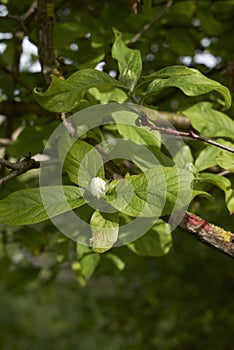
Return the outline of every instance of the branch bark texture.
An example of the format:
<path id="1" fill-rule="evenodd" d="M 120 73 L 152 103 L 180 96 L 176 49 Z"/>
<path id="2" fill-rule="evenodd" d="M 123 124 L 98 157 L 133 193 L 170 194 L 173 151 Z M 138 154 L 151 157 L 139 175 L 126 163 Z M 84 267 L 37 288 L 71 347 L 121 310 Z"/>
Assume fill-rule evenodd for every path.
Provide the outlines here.
<path id="1" fill-rule="evenodd" d="M 229 256 L 234 258 L 234 233 L 224 230 L 224 229 L 207 222 L 207 221 L 187 211 L 184 217 L 179 225 L 179 228 L 188 233 L 201 242 Z"/>
<path id="2" fill-rule="evenodd" d="M 42 71 L 44 79 L 46 86 L 50 85 L 51 79 L 51 74 L 57 75 L 57 65 L 55 57 L 53 42 L 53 33 L 54 17 L 54 13 L 53 2 L 50 0 L 37 0 L 37 33 L 38 47 L 39 59 L 42 67 Z"/>

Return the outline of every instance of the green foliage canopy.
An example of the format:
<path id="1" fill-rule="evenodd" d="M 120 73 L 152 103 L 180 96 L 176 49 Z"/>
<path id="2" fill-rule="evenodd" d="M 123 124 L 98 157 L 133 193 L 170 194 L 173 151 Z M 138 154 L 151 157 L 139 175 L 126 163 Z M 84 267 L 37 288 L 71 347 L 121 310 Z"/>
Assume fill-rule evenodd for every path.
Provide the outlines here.
<path id="1" fill-rule="evenodd" d="M 66 139 L 58 141 L 56 158 L 64 158 L 62 186 L 56 184 L 39 189 L 39 169 L 13 168 L 1 167 L 1 178 L 7 180 L 0 183 L 0 277 L 6 286 L 16 290 L 20 279 L 19 291 L 37 284 L 43 285 L 59 276 L 64 266 L 68 266 L 69 273 L 82 284 L 95 273 L 113 275 L 124 271 L 130 255 L 132 264 L 137 270 L 141 258 L 133 256 L 160 257 L 173 251 L 172 236 L 166 218 L 175 208 L 180 209 L 188 204 L 190 211 L 228 231 L 233 229 L 234 197 L 233 182 L 234 156 L 227 148 L 234 149 L 234 126 L 231 93 L 233 85 L 233 46 L 232 41 L 233 11 L 234 1 L 161 1 L 109 1 L 51 2 L 49 17 L 53 19 L 52 48 L 48 48 L 48 55 L 56 56 L 52 66 L 46 72 L 45 52 L 40 41 L 39 25 L 36 21 L 38 14 L 35 3 L 26 0 L 1 1 L 0 9 L 2 16 L 1 22 L 0 93 L 0 136 L 1 158 L 14 164 L 28 164 L 27 160 L 42 152 L 52 133 L 71 114 L 108 103 L 132 103 L 141 110 L 147 106 L 149 125 L 137 125 L 136 110 L 129 109 L 128 116 L 134 122 L 129 125 L 118 123 L 119 113 L 113 113 L 114 122 L 83 132 L 81 138 L 74 142 L 76 132 L 66 125 Z M 136 142 L 136 153 L 140 156 L 140 145 L 146 147 L 160 160 L 161 168 L 153 167 L 148 159 L 140 160 L 136 158 L 135 166 L 121 158 L 100 167 L 104 150 L 92 147 L 104 142 L 110 147 L 113 136 Z M 174 127 L 180 132 L 192 129 L 202 137 L 212 139 L 224 147 L 223 151 L 212 144 L 186 138 L 184 146 L 172 156 L 163 148 L 164 134 L 155 129 L 160 113 L 177 120 Z M 71 241 L 59 232 L 48 219 L 64 213 L 71 209 L 86 223 L 92 224 L 90 246 L 85 246 Z M 149 220 L 156 214 L 160 216 L 149 231 L 123 248 L 112 248 L 118 239 L 119 228 L 142 214 Z M 90 181 L 95 175 L 106 181 L 106 190 L 101 199 L 114 207 L 117 213 L 102 213 L 88 204 L 94 199 L 86 194 Z M 27 39 L 39 48 L 38 56 L 29 54 L 25 66 L 22 59 Z M 86 180 L 82 184 L 79 176 L 87 173 L 87 169 L 80 167 L 85 156 L 92 162 L 95 172 L 81 178 Z M 149 348 L 155 344 L 162 349 L 177 349 L 176 340 L 168 345 L 150 339 L 146 344 Z M 208 257 L 210 253 L 202 248 L 194 248 L 190 240 L 188 250 L 197 249 L 197 259 L 203 254 Z M 64 156 L 62 141 L 71 146 L 69 152 Z M 182 263 L 178 262 L 178 269 L 191 262 L 186 255 Z M 38 59 L 42 62 L 42 72 L 33 68 Z M 49 167 L 50 178 L 56 177 L 56 168 Z M 213 349 L 224 346 L 224 342 L 211 345 Z M 150 178 L 152 189 L 149 196 L 147 182 Z M 186 121 L 187 129 L 178 121 L 181 117 Z M 181 185 L 180 203 L 175 202 Z M 123 201 L 131 195 L 131 200 L 126 207 Z M 50 86 L 45 83 L 45 76 L 49 79 L 52 72 Z M 184 242 L 175 236 L 175 240 L 183 246 Z M 162 265 L 155 268 L 163 273 L 164 269 Z M 142 338 L 135 348 L 142 348 Z M 8 178 L 15 170 L 18 176 Z M 191 345 L 185 336 L 185 347 Z M 106 237 L 106 228 L 112 233 Z M 159 176 L 165 180 L 158 184 Z M 116 200 L 120 194 L 123 202 Z M 126 152 L 131 151 L 129 142 Z M 119 178 L 113 176 L 117 171 Z"/>

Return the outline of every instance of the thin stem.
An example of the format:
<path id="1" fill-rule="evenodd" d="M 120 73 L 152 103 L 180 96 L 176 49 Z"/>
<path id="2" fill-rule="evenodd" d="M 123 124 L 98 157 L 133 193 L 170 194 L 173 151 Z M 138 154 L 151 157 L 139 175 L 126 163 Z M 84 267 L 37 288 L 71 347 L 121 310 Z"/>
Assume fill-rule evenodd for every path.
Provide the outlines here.
<path id="1" fill-rule="evenodd" d="M 50 166 L 58 164 L 59 160 L 55 159 L 53 160 L 41 161 L 37 161 L 29 156 L 26 157 L 26 158 L 19 162 L 15 162 L 15 163 L 9 161 L 3 158 L 0 158 L 0 164 L 8 168 L 9 169 L 13 170 L 11 173 L 0 179 L 0 185 L 7 181 L 24 173 L 32 169 L 36 169 L 41 167 Z"/>
<path id="2" fill-rule="evenodd" d="M 228 146 L 223 145 L 211 139 L 207 138 L 203 136 L 200 136 L 195 134 L 191 131 L 190 130 L 190 134 L 193 134 L 193 137 L 191 138 L 196 138 L 201 140 L 205 142 L 220 148 L 230 152 L 234 153 L 234 149 Z"/>
<path id="3" fill-rule="evenodd" d="M 8 146 L 12 144 L 12 140 L 8 138 L 0 138 L 0 147 L 3 147 Z"/>
<path id="4" fill-rule="evenodd" d="M 0 179 L 0 185 L 1 185 L 6 182 L 13 178 L 18 176 L 18 171 L 14 171 L 12 172 L 6 176 Z"/>
<path id="5" fill-rule="evenodd" d="M 22 168 L 22 164 L 20 163 L 13 163 L 3 158 L 0 158 L 0 164 L 1 164 L 8 168 L 9 169 L 16 170 L 20 170 L 18 169 Z"/>
<path id="6" fill-rule="evenodd" d="M 233 153 L 234 153 L 234 149 L 228 146 L 219 143 L 211 139 L 196 134 L 191 130 L 188 132 L 183 132 L 179 131 L 169 128 L 155 126 L 155 120 L 153 120 L 145 115 L 146 114 L 141 114 L 141 116 L 136 120 L 136 124 L 139 126 L 146 126 L 150 128 L 150 130 L 155 130 L 177 137 L 183 137 L 193 139 L 200 140 L 207 143 Z M 154 125 L 150 124 L 151 121 Z"/>
<path id="7" fill-rule="evenodd" d="M 232 172 L 228 170 L 225 170 L 219 173 L 216 174 L 220 176 L 225 176 L 231 174 Z"/>
<path id="8" fill-rule="evenodd" d="M 63 125 L 68 132 L 71 137 L 77 136 L 77 132 L 75 127 L 71 122 L 67 120 L 66 115 L 65 113 L 61 113 L 60 118 L 61 122 L 62 120 Z"/>
<path id="9" fill-rule="evenodd" d="M 165 14 L 172 5 L 173 4 L 173 0 L 169 0 L 164 7 L 161 12 L 160 12 L 150 21 L 132 38 L 128 44 L 128 46 L 130 46 L 139 40 L 140 37 L 153 25 Z"/>

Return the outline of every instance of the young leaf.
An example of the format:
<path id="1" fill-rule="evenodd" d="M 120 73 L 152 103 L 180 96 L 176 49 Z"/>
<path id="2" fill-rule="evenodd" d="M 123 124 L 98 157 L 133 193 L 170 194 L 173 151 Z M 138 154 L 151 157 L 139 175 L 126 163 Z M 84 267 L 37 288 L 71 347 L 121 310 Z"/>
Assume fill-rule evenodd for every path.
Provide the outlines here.
<path id="1" fill-rule="evenodd" d="M 126 47 L 121 37 L 121 33 L 115 30 L 115 35 L 116 39 L 112 47 L 112 57 L 118 61 L 118 66 L 120 74 L 119 80 L 123 85 L 128 87 L 132 92 L 140 76 L 142 69 L 141 55 L 139 50 L 134 50 Z"/>
<path id="2" fill-rule="evenodd" d="M 224 86 L 217 82 L 206 77 L 196 69 L 192 69 L 184 66 L 170 66 L 162 69 L 148 76 L 140 78 L 138 87 L 144 84 L 149 83 L 148 87 L 144 94 L 144 99 L 154 94 L 158 94 L 165 89 L 171 87 L 176 87 L 182 90 L 186 95 L 191 96 L 195 96 L 202 95 L 214 90 L 221 94 L 224 100 L 224 109 L 228 109 L 231 104 L 231 96 L 229 90 Z"/>
<path id="3" fill-rule="evenodd" d="M 0 222 L 6 225 L 12 226 L 34 224 L 48 219 L 73 209 L 77 208 L 85 203 L 84 199 L 81 196 L 79 188 L 74 186 L 48 186 L 46 187 L 25 189 L 14 192 L 0 201 Z M 43 200 L 42 202 L 41 193 L 43 193 Z"/>
<path id="4" fill-rule="evenodd" d="M 65 159 L 63 167 L 72 182 L 81 186 L 87 188 L 89 184 L 91 179 L 97 176 L 103 178 L 104 178 L 103 160 L 99 152 L 92 146 L 86 142 L 79 139 L 73 143 L 68 152 Z M 59 148 L 61 153 L 63 152 L 63 143 L 61 143 Z"/>
<path id="5" fill-rule="evenodd" d="M 158 220 L 156 224 L 152 228 L 152 229 L 145 234 L 134 242 L 129 244 L 128 247 L 135 253 L 142 256 L 149 256 L 156 257 L 161 256 L 167 254 L 170 250 L 172 246 L 172 237 L 170 231 L 170 226 L 162 220 Z"/>
<path id="6" fill-rule="evenodd" d="M 67 112 L 73 110 L 79 103 L 89 88 L 95 87 L 104 92 L 111 91 L 115 87 L 122 89 L 125 87 L 119 82 L 106 73 L 93 69 L 85 69 L 72 74 L 69 78 L 65 80 L 60 79 L 53 75 L 51 84 L 48 89 L 44 92 L 38 92 L 35 88 L 33 92 L 35 100 L 44 108 L 56 113 L 63 112 Z"/>
<path id="7" fill-rule="evenodd" d="M 234 139 L 234 121 L 230 118 L 224 114 L 212 108 L 212 104 L 208 102 L 202 102 L 196 104 L 190 108 L 182 112 L 189 118 L 193 127 L 200 132 L 203 136 L 212 137 L 226 137 Z"/>
<path id="8" fill-rule="evenodd" d="M 118 239 L 119 226 L 118 213 L 102 213 L 98 210 L 96 210 L 93 215 L 90 222 L 93 238 L 90 239 L 90 245 L 95 252 L 102 253 L 110 249 Z"/>

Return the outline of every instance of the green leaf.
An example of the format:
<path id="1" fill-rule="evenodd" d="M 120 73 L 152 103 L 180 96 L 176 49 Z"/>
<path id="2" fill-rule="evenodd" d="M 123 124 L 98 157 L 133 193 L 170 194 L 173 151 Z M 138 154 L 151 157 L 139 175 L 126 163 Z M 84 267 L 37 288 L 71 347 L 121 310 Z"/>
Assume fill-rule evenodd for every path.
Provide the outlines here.
<path id="1" fill-rule="evenodd" d="M 231 215 L 234 214 L 234 191 L 231 192 L 230 190 L 229 194 L 226 199 L 227 207 Z"/>
<path id="2" fill-rule="evenodd" d="M 216 174 L 206 173 L 200 173 L 196 178 L 196 180 L 203 181 L 205 181 L 213 184 L 220 188 L 225 194 L 225 201 L 228 209 L 231 215 L 234 213 L 234 192 L 233 187 L 231 181 L 227 178 L 220 176 Z"/>
<path id="3" fill-rule="evenodd" d="M 193 172 L 193 156 L 190 147 L 186 145 L 185 145 L 183 146 L 182 146 L 173 158 L 174 161 L 177 167 L 182 168 L 180 169 L 185 169 L 189 171 Z"/>
<path id="4" fill-rule="evenodd" d="M 121 136 L 125 139 L 130 140 L 137 143 L 138 144 L 146 146 L 152 146 L 158 148 L 162 147 L 161 146 L 161 134 L 156 130 L 150 130 L 149 132 L 149 128 L 144 126 L 139 127 L 133 124 L 136 118 L 136 113 L 125 111 L 123 117 L 123 112 L 121 111 L 122 112 L 117 112 L 113 113 L 113 117 L 115 120 L 117 129 Z M 125 123 L 121 123 L 121 120 L 125 121 L 123 122 Z"/>
<path id="5" fill-rule="evenodd" d="M 92 88 L 90 89 L 89 90 L 89 94 L 90 94 L 98 101 L 102 104 L 105 104 L 111 102 L 117 102 L 121 103 L 125 102 L 128 98 L 128 97 L 125 92 L 117 88 L 110 89 L 112 90 L 108 92 L 102 92 L 100 91 L 96 88 Z"/>
<path id="6" fill-rule="evenodd" d="M 90 245 L 95 252 L 102 253 L 110 249 L 118 239 L 119 226 L 118 213 L 102 213 L 97 209 L 93 214 L 90 222 L 93 238 L 90 239 Z"/>
<path id="7" fill-rule="evenodd" d="M 103 161 L 101 156 L 99 152 L 92 146 L 86 142 L 79 139 L 77 139 L 72 145 L 72 141 L 63 139 L 60 144 L 59 149 L 61 157 L 64 149 L 64 142 L 71 142 L 71 146 L 65 158 L 63 168 L 67 173 L 70 179 L 73 183 L 78 184 L 82 187 L 87 188 L 89 184 L 91 179 L 98 176 L 104 179 L 104 174 Z"/>
<path id="8" fill-rule="evenodd" d="M 192 193 L 192 198 L 190 199 L 193 199 L 197 196 L 201 196 L 206 198 L 209 199 L 213 199 L 213 197 L 210 193 L 200 190 L 193 190 Z"/>
<path id="9" fill-rule="evenodd" d="M 118 66 L 120 74 L 119 79 L 123 85 L 127 86 L 132 92 L 140 76 L 142 69 L 141 55 L 139 50 L 134 50 L 129 48 L 125 46 L 124 42 L 122 40 L 121 33 L 115 30 L 115 35 L 116 39 L 112 47 L 112 57 L 118 61 Z"/>
<path id="10" fill-rule="evenodd" d="M 79 103 L 85 94 L 90 88 L 95 87 L 102 91 L 106 92 L 110 91 L 114 88 L 117 87 L 121 89 L 124 89 L 123 85 L 119 82 L 106 73 L 93 69 L 85 69 L 72 74 L 69 78 L 65 80 L 60 79 L 53 75 L 51 84 L 48 89 L 44 92 L 38 92 L 35 88 L 33 92 L 35 100 L 44 108 L 54 112 L 67 112 L 73 110 Z"/>
<path id="11" fill-rule="evenodd" d="M 212 137 L 226 137 L 234 139 L 234 121 L 230 118 L 224 114 L 212 108 L 212 104 L 208 102 L 202 102 L 196 104 L 190 108 L 182 112 L 189 118 L 193 127 L 200 132 L 203 136 Z"/>
<path id="12" fill-rule="evenodd" d="M 138 166 L 143 170 L 147 168 L 151 167 L 155 165 L 160 161 L 159 156 L 159 152 L 162 158 L 166 158 L 162 152 L 160 152 L 161 140 L 160 134 L 153 133 L 146 129 L 140 128 L 136 126 L 117 123 L 117 130 L 124 140 L 129 140 L 129 142 L 126 142 L 126 158 L 131 160 Z M 149 153 L 145 148 L 146 147 L 149 149 Z M 144 148 L 141 145 L 145 146 Z"/>
<path id="13" fill-rule="evenodd" d="M 234 172 L 234 154 L 224 151 L 220 151 L 218 155 L 216 159 L 217 159 L 217 161 L 218 165 L 225 169 L 229 171 Z"/>
<path id="14" fill-rule="evenodd" d="M 12 226 L 34 224 L 48 219 L 83 205 L 85 202 L 81 196 L 79 188 L 72 186 L 50 186 L 46 187 L 25 189 L 14 192 L 0 201 L 0 222 L 6 225 Z M 43 200 L 42 202 L 41 193 L 43 194 Z"/>
<path id="15" fill-rule="evenodd" d="M 88 279 L 94 272 L 99 263 L 100 259 L 100 255 L 95 253 L 89 253 L 82 258 L 80 262 L 80 272 L 85 279 Z"/>
<path id="16" fill-rule="evenodd" d="M 155 130 L 151 130 L 146 126 L 142 126 L 140 127 L 136 126 L 135 121 L 138 115 L 140 115 L 135 112 L 129 111 L 120 112 L 118 111 L 111 114 L 115 121 L 117 130 L 124 140 L 128 140 L 131 142 L 126 142 L 126 146 L 124 151 L 126 156 L 124 157 L 127 159 L 131 159 L 141 170 L 145 170 L 154 166 L 158 163 L 165 165 L 174 165 L 173 161 L 162 152 L 160 151 L 161 143 L 161 135 L 159 131 Z M 149 152 L 143 147 L 140 146 L 143 145 L 149 149 Z M 154 116 L 156 114 L 152 113 Z"/>
<path id="17" fill-rule="evenodd" d="M 231 104 L 231 95 L 228 89 L 224 86 L 217 82 L 206 77 L 201 73 L 197 70 L 183 66 L 170 66 L 162 69 L 148 76 L 142 77 L 139 81 L 138 87 L 145 83 L 149 83 L 148 87 L 144 94 L 144 99 L 152 95 L 161 93 L 165 89 L 171 87 L 176 87 L 182 90 L 186 95 L 191 96 L 197 96 L 202 95 L 214 90 L 221 94 L 224 100 L 224 109 L 228 109 Z"/>
<path id="18" fill-rule="evenodd" d="M 125 264 L 117 255 L 110 252 L 108 253 L 107 253 L 105 257 L 111 261 L 120 271 L 124 270 L 125 266 Z"/>
<path id="19" fill-rule="evenodd" d="M 110 183 L 109 188 L 106 194 L 105 199 L 114 207 L 122 213 L 130 216 L 139 217 L 154 217 L 162 214 L 167 215 L 171 213 L 173 209 L 178 209 L 183 207 L 190 202 L 191 184 L 193 176 L 190 172 L 174 167 L 166 167 L 159 166 L 146 170 L 143 174 L 131 176 L 123 180 L 115 180 Z"/>
<path id="20" fill-rule="evenodd" d="M 86 245 L 82 244 L 81 244 L 77 242 L 76 245 L 76 250 L 77 256 L 79 260 L 83 258 L 86 255 L 90 253 L 92 253 L 92 251 L 90 247 Z"/>
<path id="21" fill-rule="evenodd" d="M 229 188 L 230 188 L 231 185 L 230 180 L 222 176 L 220 176 L 216 174 L 206 173 L 204 172 L 197 175 L 196 180 L 203 181 L 205 181 L 213 184 L 217 186 L 224 191 Z"/>
<path id="22" fill-rule="evenodd" d="M 203 170 L 214 166 L 218 164 L 218 165 L 222 166 L 221 163 L 219 165 L 219 161 L 222 162 L 222 158 L 226 159 L 225 158 L 226 153 L 228 157 L 229 153 L 230 152 L 221 151 L 220 153 L 220 148 L 219 148 L 215 146 L 208 145 L 210 146 L 205 147 L 199 154 L 195 162 L 195 167 L 197 172 L 203 171 Z M 231 147 L 233 148 L 234 144 L 228 141 L 221 139 L 217 139 L 217 142 L 224 145 Z M 234 156 L 229 155 L 232 157 Z M 220 156 L 220 157 L 217 156 L 221 155 Z"/>
<path id="23" fill-rule="evenodd" d="M 175 167 L 167 167 L 163 169 L 165 176 L 167 188 L 167 194 L 165 206 L 163 211 L 163 215 L 169 215 L 173 210 L 178 210 L 188 205 L 192 199 L 192 183 L 194 178 L 193 173 L 189 170 L 182 169 Z"/>
<path id="24" fill-rule="evenodd" d="M 156 224 L 152 228 L 152 229 L 145 234 L 143 236 L 127 246 L 135 253 L 142 256 L 151 256 L 156 257 L 161 256 L 167 254 L 170 250 L 172 246 L 172 236 L 170 232 L 170 226 L 162 220 L 158 220 Z"/>
<path id="25" fill-rule="evenodd" d="M 219 148 L 218 148 L 214 146 L 207 146 L 200 152 L 195 162 L 195 167 L 197 172 L 199 172 L 203 170 L 211 167 L 216 165 L 217 163 L 216 157 L 220 151 Z"/>

